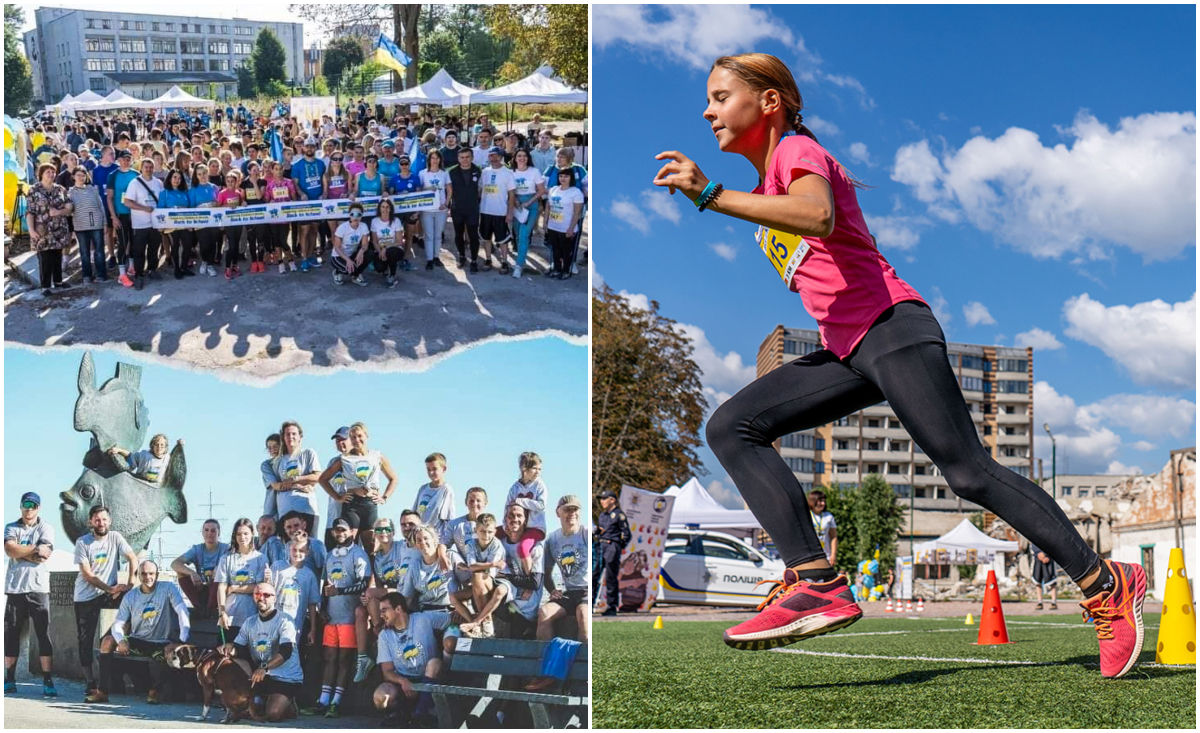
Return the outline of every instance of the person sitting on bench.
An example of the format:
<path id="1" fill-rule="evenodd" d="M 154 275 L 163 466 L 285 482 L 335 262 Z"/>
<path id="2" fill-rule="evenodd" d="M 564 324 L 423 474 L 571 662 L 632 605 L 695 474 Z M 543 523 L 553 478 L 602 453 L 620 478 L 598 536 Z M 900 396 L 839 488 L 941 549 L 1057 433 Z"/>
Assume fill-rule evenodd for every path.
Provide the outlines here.
<path id="1" fill-rule="evenodd" d="M 414 721 L 421 727 L 433 727 L 431 714 L 432 696 L 429 692 L 417 693 L 411 683 L 434 681 L 441 676 L 442 663 L 428 614 L 409 614 L 405 611 L 403 595 L 396 591 L 390 591 L 380 600 L 379 607 L 386 625 L 378 637 L 377 662 L 382 673 L 383 681 L 376 689 L 373 696 L 375 707 L 386 714 L 383 727 L 409 728 Z"/>

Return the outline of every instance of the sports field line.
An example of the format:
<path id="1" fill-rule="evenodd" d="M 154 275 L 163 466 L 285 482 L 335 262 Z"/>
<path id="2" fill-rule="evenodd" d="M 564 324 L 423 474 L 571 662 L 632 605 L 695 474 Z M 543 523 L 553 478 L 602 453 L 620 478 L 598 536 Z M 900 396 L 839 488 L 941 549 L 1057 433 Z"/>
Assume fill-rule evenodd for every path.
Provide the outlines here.
<path id="1" fill-rule="evenodd" d="M 1076 666 L 1076 663 L 1060 662 L 1046 662 L 1015 660 L 1006 660 L 963 658 L 936 658 L 916 656 L 896 656 L 810 651 L 812 650 L 776 648 L 768 651 L 815 656 L 855 659 L 874 659 L 879 660 L 904 661 L 946 662 L 1017 666 Z M 1155 663 L 1139 663 L 1139 667 L 1170 668 L 1190 668 L 1195 669 L 1195 665 L 1170 665 Z M 1083 663 L 1083 666 L 1096 667 L 1100 663 Z"/>

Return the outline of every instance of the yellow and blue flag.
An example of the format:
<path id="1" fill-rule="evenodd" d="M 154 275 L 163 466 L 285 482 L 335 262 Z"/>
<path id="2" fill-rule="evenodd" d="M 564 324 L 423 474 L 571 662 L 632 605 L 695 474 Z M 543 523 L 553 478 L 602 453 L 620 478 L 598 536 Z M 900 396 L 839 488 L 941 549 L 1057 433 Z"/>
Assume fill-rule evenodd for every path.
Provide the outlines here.
<path id="1" fill-rule="evenodd" d="M 401 74 L 405 73 L 407 67 L 411 62 L 411 58 L 407 55 L 390 39 L 385 35 L 381 33 L 374 52 L 374 60 L 378 63 Z"/>

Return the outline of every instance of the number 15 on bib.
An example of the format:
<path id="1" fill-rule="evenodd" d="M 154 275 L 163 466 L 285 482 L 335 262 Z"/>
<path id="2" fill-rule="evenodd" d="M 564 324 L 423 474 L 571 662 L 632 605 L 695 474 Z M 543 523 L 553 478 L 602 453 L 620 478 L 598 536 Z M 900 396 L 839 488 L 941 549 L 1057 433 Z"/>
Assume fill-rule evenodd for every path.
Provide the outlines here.
<path id="1" fill-rule="evenodd" d="M 755 236 L 760 248 L 770 261 L 783 280 L 790 288 L 795 274 L 803 262 L 810 249 L 810 245 L 799 235 L 790 234 L 760 226 Z"/>

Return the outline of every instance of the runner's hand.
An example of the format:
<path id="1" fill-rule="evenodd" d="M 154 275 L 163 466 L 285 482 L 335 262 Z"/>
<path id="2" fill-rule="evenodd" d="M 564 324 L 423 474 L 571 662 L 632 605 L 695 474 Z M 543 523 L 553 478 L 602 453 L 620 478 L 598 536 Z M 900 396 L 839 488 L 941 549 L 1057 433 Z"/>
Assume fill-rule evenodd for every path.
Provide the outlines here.
<path id="1" fill-rule="evenodd" d="M 131 652 L 127 641 L 123 640 L 118 643 L 116 649 L 116 653 L 123 655 L 127 655 Z"/>
<path id="2" fill-rule="evenodd" d="M 708 178 L 701 172 L 697 164 L 678 151 L 666 151 L 656 155 L 656 160 L 668 160 L 672 161 L 662 166 L 652 183 L 657 186 L 669 188 L 670 193 L 674 194 L 677 189 L 690 199 L 695 200 L 703 191 L 709 182 Z"/>

